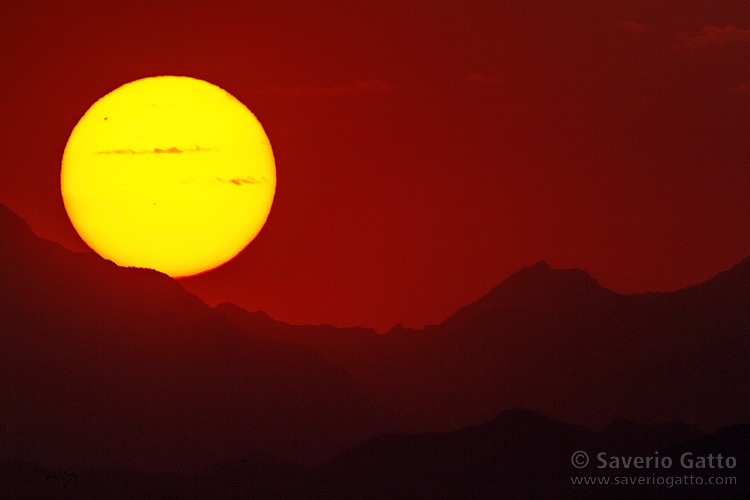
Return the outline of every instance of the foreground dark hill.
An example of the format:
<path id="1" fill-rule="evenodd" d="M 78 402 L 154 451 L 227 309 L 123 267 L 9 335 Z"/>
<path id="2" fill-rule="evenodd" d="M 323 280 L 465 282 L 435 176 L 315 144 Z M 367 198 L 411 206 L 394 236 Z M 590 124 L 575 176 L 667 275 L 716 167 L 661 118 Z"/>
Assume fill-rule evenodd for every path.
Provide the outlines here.
<path id="1" fill-rule="evenodd" d="M 551 269 L 544 261 L 519 271 L 476 302 L 457 311 L 441 324 L 414 331 L 398 327 L 379 337 L 372 330 L 288 325 L 225 303 L 216 309 L 244 330 L 285 342 L 310 347 L 356 376 L 395 408 L 403 430 L 448 430 L 485 420 L 503 409 L 518 406 L 538 410 L 563 420 L 597 427 L 620 417 L 649 422 L 681 420 L 706 429 L 750 421 L 750 399 L 743 396 L 750 391 L 750 257 L 708 281 L 676 292 L 623 295 L 604 289 L 584 271 Z"/>
<path id="2" fill-rule="evenodd" d="M 620 420 L 598 432 L 552 420 L 529 410 L 506 410 L 489 422 L 446 433 L 400 434 L 376 437 L 310 472 L 312 486 L 308 488 L 308 497 L 349 499 L 446 498 L 585 499 L 592 498 L 641 498 L 646 494 L 658 498 L 743 498 L 750 490 L 750 467 L 746 445 L 750 436 L 750 427 L 741 425 L 725 428 L 710 436 L 679 422 L 649 425 Z M 623 477 L 673 478 L 686 474 L 700 475 L 708 483 L 711 477 L 737 477 L 735 485 L 697 488 L 693 486 L 672 489 L 658 484 L 647 487 L 622 487 L 613 483 Z M 688 469 L 681 466 L 680 455 L 691 452 L 691 457 L 721 454 L 735 458 L 738 465 L 730 469 Z M 673 466 L 667 468 L 601 467 L 600 453 L 610 466 L 612 457 L 670 457 Z M 580 469 L 572 465 L 572 457 L 581 452 L 588 453 L 589 462 Z M 580 484 L 590 477 L 593 484 Z"/>
<path id="3" fill-rule="evenodd" d="M 225 459 L 255 449 L 297 460 L 321 460 L 383 430 L 382 413 L 370 394 L 351 376 L 309 349 L 281 344 L 255 337 L 237 328 L 169 277 L 153 271 L 121 268 L 92 254 L 76 254 L 34 235 L 24 221 L 0 205 L 0 424 L 0 462 L 17 459 L 54 466 L 186 469 Z"/>
<path id="4" fill-rule="evenodd" d="M 8 497 L 99 499 L 103 498 L 176 499 L 230 498 L 379 499 L 449 499 L 512 498 L 516 499 L 681 498 L 719 499 L 746 498 L 750 490 L 750 428 L 746 425 L 728 427 L 709 435 L 678 422 L 650 425 L 618 420 L 599 432 L 549 419 L 533 411 L 513 409 L 501 413 L 488 422 L 446 433 L 395 434 L 376 437 L 319 466 L 304 467 L 272 461 L 256 454 L 239 457 L 191 475 L 151 474 L 120 470 L 93 470 L 51 469 L 28 463 L 16 462 L 0 466 L 0 491 L 8 493 Z M 699 457 L 723 455 L 732 468 L 688 468 L 679 460 L 686 452 L 693 462 Z M 671 459 L 670 466 L 640 468 L 620 466 L 619 459 L 629 457 L 658 457 Z M 588 453 L 589 463 L 575 462 L 582 467 L 576 468 L 571 460 L 582 452 Z M 616 484 L 619 480 L 636 481 L 640 477 L 653 483 L 641 485 Z M 691 484 L 673 484 L 692 475 Z M 717 480 L 733 483 L 728 485 L 712 485 Z"/>

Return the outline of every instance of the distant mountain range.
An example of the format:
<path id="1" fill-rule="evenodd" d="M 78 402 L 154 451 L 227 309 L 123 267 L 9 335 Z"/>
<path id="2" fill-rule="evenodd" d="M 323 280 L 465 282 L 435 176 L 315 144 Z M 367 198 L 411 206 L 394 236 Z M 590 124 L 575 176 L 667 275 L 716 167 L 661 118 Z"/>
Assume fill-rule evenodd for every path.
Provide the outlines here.
<path id="1" fill-rule="evenodd" d="M 311 348 L 355 376 L 394 408 L 394 414 L 402 430 L 449 430 L 487 420 L 505 408 L 530 407 L 562 420 L 597 427 L 619 417 L 648 422 L 681 420 L 705 429 L 750 421 L 750 399 L 740 396 L 750 392 L 750 257 L 705 283 L 674 292 L 621 295 L 603 288 L 591 277 L 581 270 L 555 270 L 542 261 L 517 272 L 476 302 L 462 308 L 442 323 L 415 331 L 398 326 L 381 337 L 366 329 L 339 329 L 328 326 L 292 326 L 271 320 L 264 313 L 250 313 L 230 304 L 221 304 L 215 309 L 247 332 L 270 339 Z"/>
<path id="2" fill-rule="evenodd" d="M 551 269 L 544 261 L 523 269 L 441 323 L 418 330 L 396 327 L 382 336 L 369 329 L 289 325 L 227 303 L 212 309 L 169 277 L 154 271 L 119 267 L 91 253 L 74 253 L 36 236 L 22 219 L 0 204 L 0 465 L 0 487 L 21 497 L 49 497 L 92 498 L 186 498 L 254 496 L 285 498 L 562 498 L 669 497 L 674 491 L 569 485 L 571 451 L 603 449 L 632 453 L 675 452 L 679 447 L 728 450 L 743 460 L 737 473 L 747 479 L 748 443 L 750 408 L 750 257 L 706 282 L 676 292 L 623 295 L 604 289 L 584 271 Z M 714 498 L 715 490 L 701 490 L 701 498 Z M 746 488 L 722 492 L 729 496 L 748 492 Z"/>

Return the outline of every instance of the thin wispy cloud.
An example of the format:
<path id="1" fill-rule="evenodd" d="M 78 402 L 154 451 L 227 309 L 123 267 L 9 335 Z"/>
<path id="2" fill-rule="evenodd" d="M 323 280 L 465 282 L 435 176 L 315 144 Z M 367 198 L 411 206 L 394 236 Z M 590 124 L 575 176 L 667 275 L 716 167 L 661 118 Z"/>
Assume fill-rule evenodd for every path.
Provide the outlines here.
<path id="1" fill-rule="evenodd" d="M 474 73 L 466 76 L 466 80 L 474 84 L 485 87 L 493 87 L 501 85 L 504 81 L 499 77 L 492 75 L 488 75 L 480 73 Z"/>
<path id="2" fill-rule="evenodd" d="M 676 41 L 672 44 L 673 48 L 698 49 L 712 47 L 723 47 L 743 43 L 750 43 L 750 29 L 744 29 L 733 26 L 717 27 L 719 26 L 709 26 L 701 29 L 698 34 L 691 36 L 684 34 L 678 35 Z"/>
<path id="3" fill-rule="evenodd" d="M 255 92 L 257 95 L 273 97 L 292 97 L 315 98 L 327 98 L 350 97 L 362 94 L 372 94 L 389 92 L 393 90 L 392 86 L 380 80 L 359 80 L 350 85 L 339 85 L 326 87 L 322 86 L 314 86 L 302 85 L 283 87 L 274 86 L 259 90 Z"/>
<path id="4" fill-rule="evenodd" d="M 640 23 L 634 21 L 628 20 L 624 20 L 620 23 L 620 27 L 626 31 L 633 33 L 637 33 L 646 31 L 646 26 Z"/>

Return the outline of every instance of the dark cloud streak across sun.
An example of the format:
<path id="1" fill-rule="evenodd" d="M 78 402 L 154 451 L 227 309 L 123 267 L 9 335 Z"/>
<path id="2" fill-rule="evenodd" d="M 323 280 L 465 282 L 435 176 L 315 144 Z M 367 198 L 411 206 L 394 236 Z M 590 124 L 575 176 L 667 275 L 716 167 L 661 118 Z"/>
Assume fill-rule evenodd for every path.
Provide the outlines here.
<path id="1" fill-rule="evenodd" d="M 131 154 L 135 155 L 146 154 L 167 154 L 192 153 L 210 151 L 216 151 L 212 148 L 205 148 L 198 146 L 194 148 L 185 149 L 181 149 L 173 146 L 165 149 L 161 148 L 157 148 L 146 150 L 123 149 L 98 151 L 94 152 L 94 154 L 99 155 L 122 154 Z"/>
<path id="2" fill-rule="evenodd" d="M 235 178 L 226 180 L 221 178 L 215 178 L 216 182 L 229 183 L 239 186 L 246 184 L 259 184 L 266 181 L 266 178 L 256 179 L 250 176 L 240 178 Z"/>

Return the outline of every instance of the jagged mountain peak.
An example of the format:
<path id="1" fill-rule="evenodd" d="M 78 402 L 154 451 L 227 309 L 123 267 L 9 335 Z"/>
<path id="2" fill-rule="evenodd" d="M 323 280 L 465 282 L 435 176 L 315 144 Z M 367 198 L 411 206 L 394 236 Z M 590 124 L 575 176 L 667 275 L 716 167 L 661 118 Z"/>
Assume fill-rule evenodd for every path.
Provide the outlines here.
<path id="1" fill-rule="evenodd" d="M 560 283 L 565 285 L 582 284 L 598 288 L 602 288 L 596 280 L 587 272 L 577 268 L 564 269 L 552 268 L 545 260 L 541 260 L 530 266 L 524 267 L 499 284 L 497 288 L 523 282 L 523 283 L 540 280 L 549 283 Z M 533 284 L 539 284 L 538 282 Z"/>
<path id="2" fill-rule="evenodd" d="M 574 307 L 587 303 L 592 303 L 618 294 L 604 288 L 588 273 L 579 269 L 554 269 L 543 259 L 534 264 L 521 269 L 503 281 L 478 300 L 460 309 L 446 320 L 446 325 L 495 314 L 500 311 L 515 310 L 544 310 Z"/>
<path id="3" fill-rule="evenodd" d="M 542 270 L 550 270 L 551 266 L 544 260 L 538 260 L 533 266 L 529 266 L 530 268 L 534 268 Z"/>

